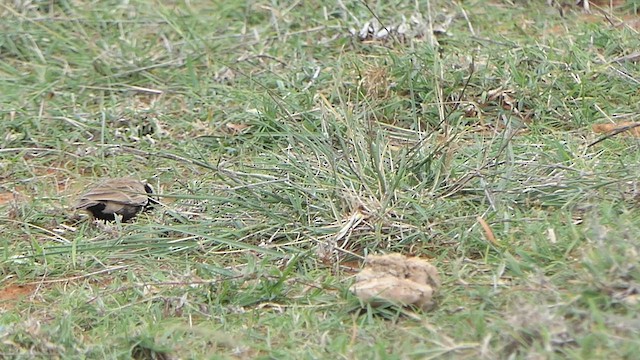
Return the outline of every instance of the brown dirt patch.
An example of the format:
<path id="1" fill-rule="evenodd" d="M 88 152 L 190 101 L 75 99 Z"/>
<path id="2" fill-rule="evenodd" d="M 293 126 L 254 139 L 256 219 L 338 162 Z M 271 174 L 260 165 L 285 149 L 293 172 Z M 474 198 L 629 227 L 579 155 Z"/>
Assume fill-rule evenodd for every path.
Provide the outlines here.
<path id="1" fill-rule="evenodd" d="M 37 286 L 35 285 L 9 284 L 0 289 L 0 308 L 5 309 L 9 309 L 13 308 L 16 304 L 34 292 Z"/>

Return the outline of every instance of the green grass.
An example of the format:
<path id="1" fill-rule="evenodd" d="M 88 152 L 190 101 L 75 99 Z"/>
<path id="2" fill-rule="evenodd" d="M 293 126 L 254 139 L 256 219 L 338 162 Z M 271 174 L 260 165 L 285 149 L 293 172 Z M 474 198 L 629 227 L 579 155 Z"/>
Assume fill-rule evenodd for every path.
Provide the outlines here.
<path id="1" fill-rule="evenodd" d="M 638 349 L 639 228 L 638 139 L 621 134 L 588 147 L 604 134 L 593 134 L 592 124 L 637 120 L 640 101 L 638 59 L 618 60 L 638 50 L 637 1 L 631 0 L 608 16 L 615 27 L 598 10 L 589 16 L 532 2 L 488 1 L 454 2 L 301 2 L 33 1 L 0 4 L 0 284 L 0 355 L 18 358 L 448 358 L 633 358 Z M 348 268 L 368 253 L 398 252 L 426 257 L 439 269 L 443 281 L 435 308 L 426 314 L 414 309 L 362 307 L 348 289 L 354 279 Z M 145 178 L 160 192 L 163 205 L 127 224 L 73 223 L 71 207 L 83 187 L 100 177 Z M 405 35 L 365 42 L 350 33 L 374 18 L 387 27 L 401 24 L 404 17 L 411 28 Z M 419 13 L 441 25 L 450 16 L 446 34 L 432 38 L 410 19 Z M 322 253 L 358 210 L 366 218 L 339 238 L 329 255 Z M 476 218 L 485 218 L 497 239 L 488 240 Z M 10 296 L 22 284 L 26 297 Z"/>

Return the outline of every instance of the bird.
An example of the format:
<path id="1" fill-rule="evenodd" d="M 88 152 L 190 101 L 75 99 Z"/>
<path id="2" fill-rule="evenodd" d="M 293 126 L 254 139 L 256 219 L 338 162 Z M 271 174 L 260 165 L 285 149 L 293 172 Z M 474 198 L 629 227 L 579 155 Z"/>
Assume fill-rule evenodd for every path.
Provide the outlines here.
<path id="1" fill-rule="evenodd" d="M 79 199 L 75 207 L 76 210 L 84 210 L 90 213 L 96 219 L 108 221 L 116 221 L 116 215 L 122 218 L 120 221 L 125 222 L 129 221 L 142 211 L 150 209 L 151 205 L 158 202 L 149 196 L 154 193 L 152 187 L 148 184 L 141 181 L 130 178 L 115 178 L 104 180 L 89 188 Z"/>

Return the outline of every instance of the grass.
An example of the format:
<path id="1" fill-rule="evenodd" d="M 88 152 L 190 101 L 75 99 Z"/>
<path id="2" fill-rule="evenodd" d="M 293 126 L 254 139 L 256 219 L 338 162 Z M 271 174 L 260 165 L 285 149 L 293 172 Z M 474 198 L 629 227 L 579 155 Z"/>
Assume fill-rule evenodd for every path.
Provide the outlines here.
<path id="1" fill-rule="evenodd" d="M 613 9 L 592 7 L 592 15 L 531 2 L 487 1 L 453 2 L 261 2 L 31 1 L 0 5 L 0 174 L 0 282 L 0 355 L 18 358 L 581 358 L 633 358 L 638 348 L 638 251 L 638 139 L 620 134 L 589 146 L 605 134 L 593 134 L 592 124 L 638 120 L 638 56 L 637 0 Z M 353 272 L 367 253 L 399 252 L 429 258 L 444 279 L 435 310 L 425 313 L 412 309 L 363 307 L 349 291 Z M 145 178 L 159 191 L 163 205 L 127 224 L 72 223 L 70 209 L 82 188 L 98 178 L 122 176 Z M 410 28 L 379 39 L 357 37 L 366 21 L 397 27 L 404 19 Z M 428 19 L 446 27 L 446 33 L 431 37 Z"/>

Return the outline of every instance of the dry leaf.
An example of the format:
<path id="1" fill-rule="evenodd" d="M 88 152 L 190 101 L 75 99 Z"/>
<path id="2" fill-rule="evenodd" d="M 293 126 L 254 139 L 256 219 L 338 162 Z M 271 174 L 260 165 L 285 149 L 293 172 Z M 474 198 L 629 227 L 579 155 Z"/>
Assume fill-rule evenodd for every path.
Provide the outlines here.
<path id="1" fill-rule="evenodd" d="M 506 110 L 512 110 L 518 112 L 516 101 L 514 97 L 515 93 L 514 89 L 504 89 L 500 87 L 500 88 L 495 89 L 487 91 L 488 100 L 496 102 Z"/>
<path id="2" fill-rule="evenodd" d="M 226 126 L 227 129 L 230 133 L 235 134 L 239 134 L 250 127 L 250 126 L 245 124 L 241 124 L 227 123 Z"/>
<path id="3" fill-rule="evenodd" d="M 616 124 L 594 124 L 591 129 L 596 133 L 610 133 L 619 131 L 626 135 L 630 135 L 636 137 L 640 137 L 640 122 L 621 122 Z M 628 130 L 624 130 L 625 128 L 629 128 Z"/>
<path id="4" fill-rule="evenodd" d="M 479 215 L 476 219 L 477 221 L 481 226 L 485 235 L 485 238 L 494 245 L 499 245 L 499 244 L 489 224 L 480 216 Z"/>

